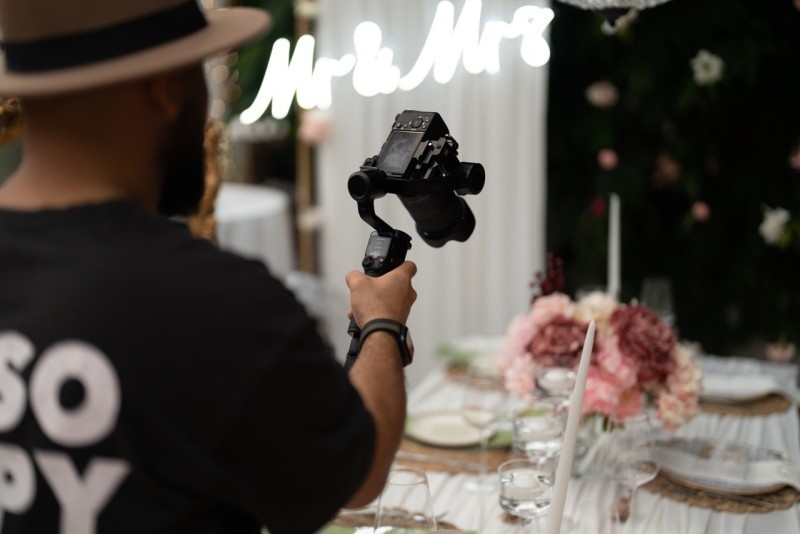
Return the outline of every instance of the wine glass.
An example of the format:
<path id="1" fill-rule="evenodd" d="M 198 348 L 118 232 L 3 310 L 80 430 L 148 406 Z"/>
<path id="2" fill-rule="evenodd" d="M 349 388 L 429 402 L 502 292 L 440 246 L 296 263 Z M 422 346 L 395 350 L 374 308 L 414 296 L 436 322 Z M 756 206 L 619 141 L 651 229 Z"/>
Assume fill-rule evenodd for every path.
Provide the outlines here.
<path id="1" fill-rule="evenodd" d="M 675 326 L 675 317 L 672 294 L 672 288 L 671 281 L 665 277 L 650 277 L 644 279 L 642 283 L 640 298 L 641 303 L 650 308 L 668 324 L 671 326 Z"/>
<path id="2" fill-rule="evenodd" d="M 655 433 L 648 413 L 644 412 L 624 422 L 624 427 L 618 430 L 612 435 L 608 452 L 605 462 L 605 470 L 607 474 L 616 484 L 617 499 L 615 499 L 611 512 L 615 521 L 619 522 L 634 521 L 634 497 L 636 489 L 654 479 L 660 470 L 660 466 L 654 455 Z"/>
<path id="3" fill-rule="evenodd" d="M 534 519 L 544 516 L 550 507 L 555 476 L 555 467 L 557 463 L 554 458 L 545 462 L 526 459 L 514 459 L 505 462 L 499 466 L 498 471 L 500 485 L 499 504 L 508 513 L 521 518 L 524 531 L 528 525 L 532 533 Z"/>
<path id="4" fill-rule="evenodd" d="M 379 498 L 375 527 L 375 533 L 398 533 L 426 531 L 436 531 L 436 520 L 432 510 L 430 491 L 426 475 L 423 471 L 410 468 L 393 468 L 390 472 L 385 486 Z"/>
<path id="5" fill-rule="evenodd" d="M 481 458 L 481 469 L 477 483 L 471 480 L 467 484 L 467 490 L 472 491 L 488 492 L 494 490 L 496 484 L 487 477 L 488 444 L 493 432 L 492 425 L 503 413 L 506 399 L 506 393 L 498 376 L 483 369 L 471 366 L 468 370 L 464 395 L 462 405 L 462 412 L 465 419 L 469 424 L 478 429 L 480 436 Z"/>

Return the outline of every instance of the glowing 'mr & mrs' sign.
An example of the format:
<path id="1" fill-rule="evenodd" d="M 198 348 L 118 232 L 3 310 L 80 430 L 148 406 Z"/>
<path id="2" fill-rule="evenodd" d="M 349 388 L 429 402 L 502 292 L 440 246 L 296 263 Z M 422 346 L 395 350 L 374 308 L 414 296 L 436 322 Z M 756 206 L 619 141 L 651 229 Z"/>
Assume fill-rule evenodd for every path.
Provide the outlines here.
<path id="1" fill-rule="evenodd" d="M 456 22 L 454 3 L 444 0 L 439 3 L 425 43 L 413 67 L 405 76 L 393 63 L 394 55 L 391 49 L 382 47 L 382 31 L 374 22 L 362 22 L 354 31 L 355 53 L 345 54 L 339 59 L 321 57 L 314 62 L 315 39 L 309 35 L 300 36 L 296 44 L 294 54 L 290 57 L 290 42 L 283 38 L 275 42 L 259 92 L 251 106 L 239 115 L 242 124 L 252 124 L 264 116 L 271 102 L 273 118 L 281 119 L 287 115 L 296 94 L 298 105 L 305 109 L 327 109 L 332 105 L 331 86 L 333 77 L 343 77 L 351 73 L 354 88 L 360 94 L 367 97 L 394 92 L 398 89 L 408 91 L 420 85 L 432 70 L 435 81 L 444 84 L 451 80 L 461 58 L 465 70 L 471 74 L 496 73 L 500 70 L 499 47 L 503 39 L 521 38 L 520 51 L 522 59 L 530 66 L 541 67 L 550 60 L 550 48 L 543 34 L 554 17 L 552 9 L 525 5 L 517 9 L 510 22 L 487 21 L 480 32 L 482 4 L 481 0 L 466 0 Z"/>

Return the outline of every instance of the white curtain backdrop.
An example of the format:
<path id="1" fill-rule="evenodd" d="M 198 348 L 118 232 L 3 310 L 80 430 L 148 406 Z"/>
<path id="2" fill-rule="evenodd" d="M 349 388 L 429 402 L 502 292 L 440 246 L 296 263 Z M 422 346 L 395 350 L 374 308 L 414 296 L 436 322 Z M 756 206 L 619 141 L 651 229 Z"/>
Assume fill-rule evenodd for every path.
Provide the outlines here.
<path id="1" fill-rule="evenodd" d="M 355 93 L 351 76 L 333 80 L 330 132 L 317 153 L 316 168 L 318 199 L 322 210 L 321 267 L 328 288 L 343 288 L 346 272 L 359 268 L 371 229 L 358 217 L 356 204 L 346 191 L 347 178 L 369 157 L 378 153 L 398 112 L 407 109 L 440 112 L 459 145 L 459 160 L 484 164 L 487 182 L 481 195 L 465 197 L 476 218 L 476 230 L 467 242 L 450 242 L 438 250 L 428 246 L 417 234 L 413 221 L 397 198 L 390 196 L 375 201 L 377 214 L 394 227 L 412 235 L 412 248 L 407 256 L 420 268 L 414 283 L 419 295 L 409 322 L 416 346 L 416 362 L 406 371 L 410 386 L 416 384 L 434 364 L 437 345 L 467 335 L 502 335 L 513 316 L 528 309 L 532 275 L 544 265 L 547 67 L 532 68 L 520 58 L 520 39 L 505 40 L 501 48 L 501 70 L 495 74 L 468 74 L 460 64 L 451 83 L 441 85 L 430 77 L 414 90 L 367 98 Z M 428 0 L 321 0 L 317 31 L 317 56 L 337 58 L 354 51 L 353 31 L 360 22 L 373 21 L 383 30 L 383 45 L 394 50 L 394 62 L 405 76 L 414 64 L 426 39 L 438 3 Z M 490 0 L 483 3 L 482 24 L 489 20 L 510 22 L 516 9 L 524 5 L 549 6 L 549 0 Z M 345 309 L 341 313 L 341 336 L 333 340 L 340 355 L 347 350 Z M 465 0 L 455 0 L 457 18 Z"/>

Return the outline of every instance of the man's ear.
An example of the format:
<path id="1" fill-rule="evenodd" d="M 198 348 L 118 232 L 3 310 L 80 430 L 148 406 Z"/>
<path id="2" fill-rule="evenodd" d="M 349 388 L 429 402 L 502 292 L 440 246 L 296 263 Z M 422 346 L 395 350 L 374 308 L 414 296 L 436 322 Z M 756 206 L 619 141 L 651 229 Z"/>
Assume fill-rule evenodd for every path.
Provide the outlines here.
<path id="1" fill-rule="evenodd" d="M 179 113 L 182 108 L 185 95 L 185 90 L 183 82 L 175 73 L 169 72 L 152 76 L 142 81 L 141 86 L 145 100 L 155 113 L 166 123 L 172 122 Z"/>

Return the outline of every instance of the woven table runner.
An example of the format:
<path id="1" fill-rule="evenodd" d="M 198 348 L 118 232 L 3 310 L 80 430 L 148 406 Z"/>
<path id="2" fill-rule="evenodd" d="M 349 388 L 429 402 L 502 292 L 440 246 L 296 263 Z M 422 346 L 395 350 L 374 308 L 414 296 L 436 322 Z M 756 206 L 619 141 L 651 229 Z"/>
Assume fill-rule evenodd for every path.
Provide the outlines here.
<path id="1" fill-rule="evenodd" d="M 654 480 L 642 487 L 648 491 L 664 496 L 672 500 L 693 506 L 722 512 L 737 513 L 766 513 L 776 510 L 788 509 L 800 501 L 800 492 L 792 487 L 787 486 L 777 491 L 765 494 L 741 496 L 737 495 L 724 495 L 686 487 L 672 480 L 662 472 Z"/>
<path id="2" fill-rule="evenodd" d="M 457 473 L 477 472 L 480 464 L 485 460 L 488 471 L 495 471 L 500 464 L 511 458 L 511 451 L 506 448 L 491 449 L 486 452 L 485 457 L 479 449 L 445 449 L 427 446 L 410 440 L 404 439 L 401 444 L 400 451 L 418 455 L 423 455 L 427 457 L 425 460 L 396 458 L 395 462 L 429 471 Z M 451 462 L 465 462 L 469 465 L 455 465 Z"/>
<path id="3" fill-rule="evenodd" d="M 743 402 L 725 402 L 727 401 L 714 402 L 707 399 L 701 399 L 699 406 L 700 411 L 706 413 L 712 413 L 724 415 L 749 416 L 761 416 L 784 412 L 791 408 L 792 404 L 791 400 L 781 395 L 775 394 L 769 394 L 762 398 L 753 401 Z"/>

